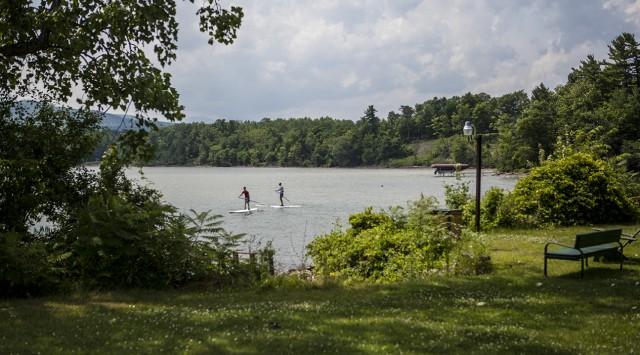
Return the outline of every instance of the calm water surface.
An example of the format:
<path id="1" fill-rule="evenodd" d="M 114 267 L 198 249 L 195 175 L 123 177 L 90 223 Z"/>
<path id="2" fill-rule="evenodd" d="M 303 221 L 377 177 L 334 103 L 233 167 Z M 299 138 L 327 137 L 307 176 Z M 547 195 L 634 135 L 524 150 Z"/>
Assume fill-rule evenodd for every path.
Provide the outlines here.
<path id="1" fill-rule="evenodd" d="M 201 167 L 145 167 L 143 183 L 150 184 L 163 193 L 165 200 L 185 212 L 191 209 L 198 211 L 210 211 L 224 216 L 224 228 L 235 233 L 246 233 L 253 246 L 271 241 L 277 252 L 276 256 L 281 266 L 285 267 L 303 263 L 304 248 L 315 236 L 327 233 L 334 229 L 338 220 L 343 225 L 348 225 L 348 216 L 369 206 L 382 210 L 395 205 L 406 206 L 406 201 L 419 199 L 420 194 L 435 196 L 444 207 L 443 185 L 455 183 L 455 177 L 435 177 L 432 169 L 350 169 L 316 168 L 237 168 Z M 483 192 L 493 186 L 511 190 L 518 178 L 511 176 L 495 176 L 487 171 L 483 176 L 482 185 Z M 266 206 L 249 215 L 229 214 L 228 211 L 243 209 L 243 200 L 238 197 L 244 185 L 250 192 L 251 198 Z M 301 205 L 302 208 L 275 209 L 268 206 L 279 204 L 278 193 L 275 192 L 278 182 L 282 182 L 290 204 Z M 466 170 L 462 180 L 471 182 L 471 192 L 474 193 L 475 170 Z M 130 169 L 127 175 L 140 179 L 136 169 Z"/>

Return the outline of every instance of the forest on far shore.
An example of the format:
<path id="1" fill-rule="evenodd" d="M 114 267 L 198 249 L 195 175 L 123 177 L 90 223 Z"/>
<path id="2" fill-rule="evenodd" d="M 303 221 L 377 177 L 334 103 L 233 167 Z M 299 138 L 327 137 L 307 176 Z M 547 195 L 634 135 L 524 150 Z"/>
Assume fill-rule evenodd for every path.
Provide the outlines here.
<path id="1" fill-rule="evenodd" d="M 279 119 L 264 118 L 260 121 L 217 120 L 213 123 L 179 123 L 151 132 L 149 139 L 155 148 L 154 158 L 146 164 L 155 165 L 268 166 L 354 167 L 359 166 L 406 166 L 445 162 L 474 163 L 474 143 L 461 134 L 465 121 L 471 121 L 479 134 L 487 134 L 483 151 L 483 163 L 503 171 L 521 170 L 537 166 L 551 155 L 564 155 L 567 149 L 589 152 L 603 158 L 615 158 L 624 162 L 629 170 L 640 170 L 640 46 L 633 34 L 623 33 L 610 43 L 608 59 L 601 60 L 589 55 L 570 71 L 567 82 L 551 90 L 541 83 L 528 94 L 522 90 L 495 97 L 481 93 L 450 97 L 436 97 L 412 106 L 403 106 L 382 118 L 373 105 L 368 106 L 357 121 L 334 119 L 330 117 Z"/>

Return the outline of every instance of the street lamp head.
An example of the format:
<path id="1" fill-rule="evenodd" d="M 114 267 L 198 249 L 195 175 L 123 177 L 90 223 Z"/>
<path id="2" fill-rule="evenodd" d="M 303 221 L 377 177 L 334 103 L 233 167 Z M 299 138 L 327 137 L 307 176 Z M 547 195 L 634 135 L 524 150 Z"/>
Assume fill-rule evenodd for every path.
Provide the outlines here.
<path id="1" fill-rule="evenodd" d="M 471 122 L 470 121 L 466 121 L 463 130 L 463 132 L 465 136 L 471 136 L 473 133 L 473 126 Z"/>

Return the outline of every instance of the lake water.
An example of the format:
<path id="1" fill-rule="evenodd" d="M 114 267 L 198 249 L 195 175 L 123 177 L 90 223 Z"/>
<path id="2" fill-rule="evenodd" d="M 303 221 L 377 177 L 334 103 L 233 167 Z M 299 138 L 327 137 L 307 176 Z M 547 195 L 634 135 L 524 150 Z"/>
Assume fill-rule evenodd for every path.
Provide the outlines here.
<path id="1" fill-rule="evenodd" d="M 210 211 L 224 216 L 223 228 L 234 233 L 246 233 L 251 243 L 242 248 L 255 247 L 258 242 L 265 243 L 270 240 L 276 250 L 276 258 L 282 268 L 302 264 L 304 255 L 304 248 L 315 236 L 325 234 L 335 228 L 337 220 L 344 226 L 348 225 L 348 216 L 372 205 L 376 209 L 385 209 L 395 205 L 406 206 L 407 201 L 419 199 L 420 194 L 435 196 L 444 207 L 444 183 L 453 184 L 456 178 L 435 176 L 431 168 L 409 169 L 276 168 L 163 167 L 145 167 L 143 183 L 150 184 L 163 193 L 165 200 L 186 213 L 190 208 L 199 211 Z M 515 176 L 496 176 L 489 172 L 484 172 L 482 182 L 483 192 L 494 185 L 511 191 L 517 180 Z M 249 215 L 228 213 L 228 211 L 243 209 L 243 200 L 238 197 L 243 186 L 247 187 L 253 200 L 266 206 Z M 299 208 L 276 209 L 269 206 L 279 204 L 278 193 L 274 191 L 277 187 L 278 182 L 282 182 L 285 189 L 285 196 L 291 204 L 303 206 Z M 474 193 L 475 169 L 465 170 L 462 180 L 471 182 L 471 192 Z M 139 178 L 136 168 L 127 172 L 130 177 Z"/>

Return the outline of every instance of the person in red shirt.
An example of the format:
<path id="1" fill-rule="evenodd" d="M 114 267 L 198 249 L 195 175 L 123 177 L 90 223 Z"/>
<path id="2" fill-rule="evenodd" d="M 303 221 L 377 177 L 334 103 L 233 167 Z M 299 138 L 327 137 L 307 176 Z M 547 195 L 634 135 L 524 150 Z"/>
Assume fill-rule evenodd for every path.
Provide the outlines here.
<path id="1" fill-rule="evenodd" d="M 242 190 L 240 195 L 238 196 L 240 197 L 244 195 L 244 207 L 246 210 L 250 210 L 250 204 L 249 206 L 250 198 L 249 191 L 245 188 L 247 187 L 243 187 L 243 190 Z"/>

